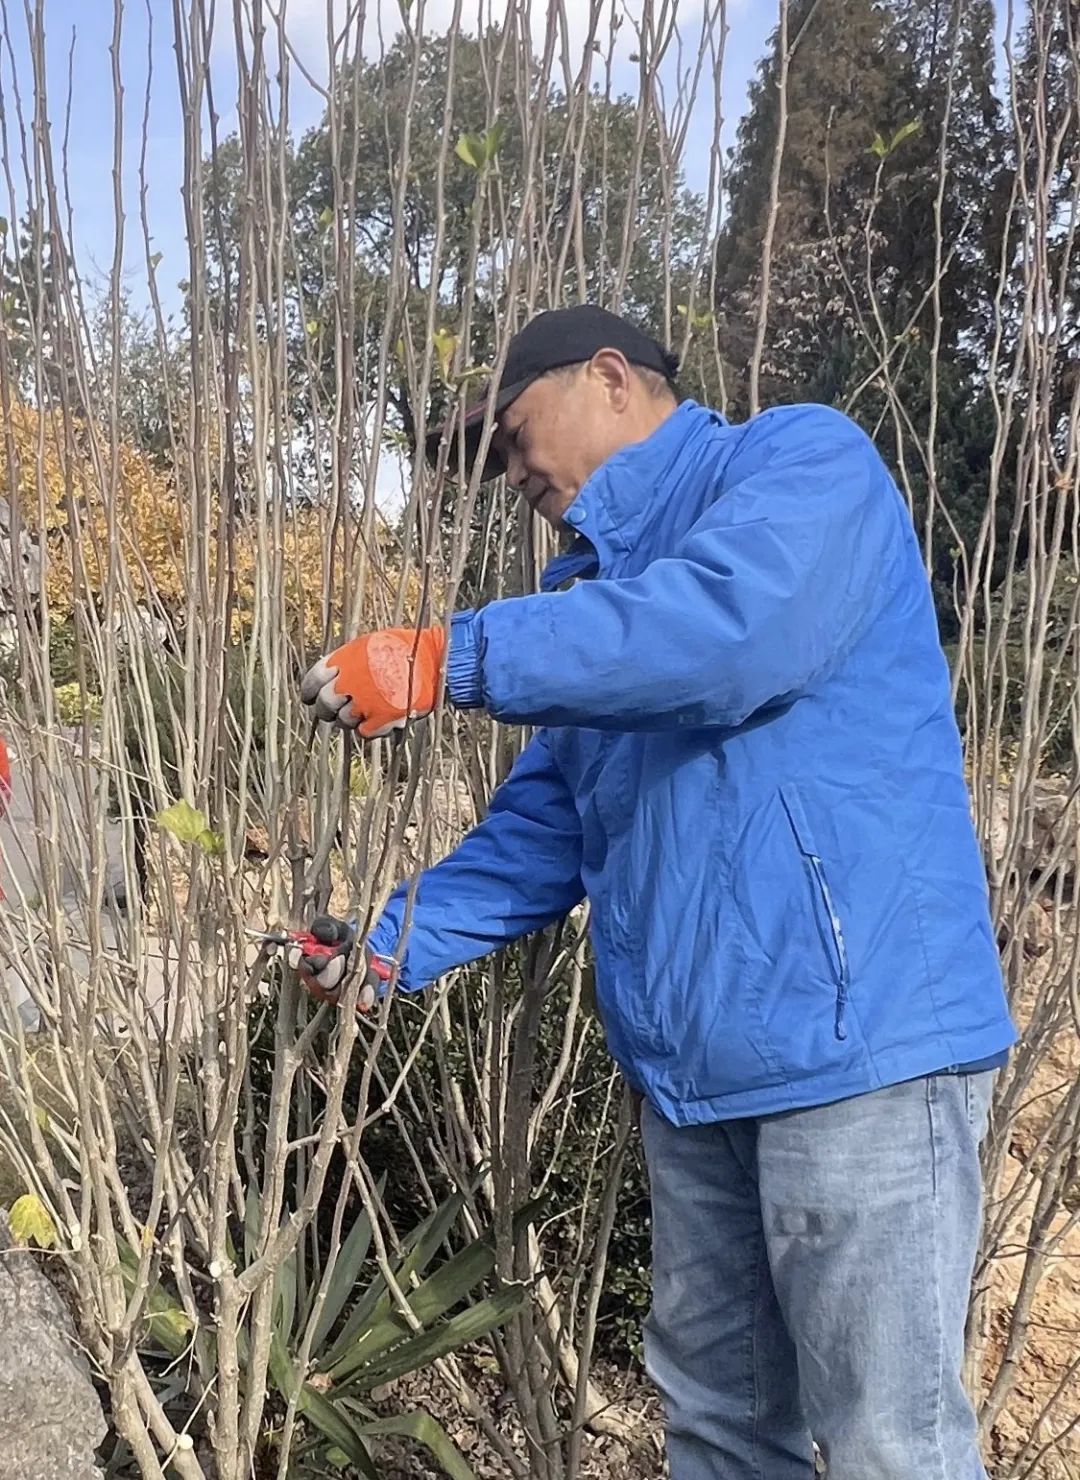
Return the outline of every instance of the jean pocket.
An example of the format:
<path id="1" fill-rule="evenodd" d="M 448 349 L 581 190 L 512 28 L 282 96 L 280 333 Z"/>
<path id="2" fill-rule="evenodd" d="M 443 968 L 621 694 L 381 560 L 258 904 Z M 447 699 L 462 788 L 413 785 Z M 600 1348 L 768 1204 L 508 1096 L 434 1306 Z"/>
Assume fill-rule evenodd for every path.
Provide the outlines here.
<path id="1" fill-rule="evenodd" d="M 799 793 L 792 785 L 780 787 L 780 794 L 795 841 L 806 863 L 817 900 L 826 948 L 829 952 L 836 985 L 836 1001 L 834 1027 L 836 1039 L 843 1041 L 847 1038 L 846 1015 L 850 990 L 850 970 L 847 946 L 840 914 L 824 862 L 814 840 Z"/>

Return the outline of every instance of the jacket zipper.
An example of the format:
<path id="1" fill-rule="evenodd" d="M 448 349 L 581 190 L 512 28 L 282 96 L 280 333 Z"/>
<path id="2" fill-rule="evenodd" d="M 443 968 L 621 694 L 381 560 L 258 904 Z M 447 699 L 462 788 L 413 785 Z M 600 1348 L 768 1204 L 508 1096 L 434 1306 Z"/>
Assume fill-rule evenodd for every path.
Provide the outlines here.
<path id="1" fill-rule="evenodd" d="M 849 971 L 847 951 L 839 916 L 828 883 L 821 858 L 817 854 L 809 853 L 809 857 L 829 919 L 837 956 L 838 968 L 838 979 L 834 1025 L 835 1037 L 841 1041 L 846 1040 L 847 1034 L 845 1019 L 849 993 Z"/>

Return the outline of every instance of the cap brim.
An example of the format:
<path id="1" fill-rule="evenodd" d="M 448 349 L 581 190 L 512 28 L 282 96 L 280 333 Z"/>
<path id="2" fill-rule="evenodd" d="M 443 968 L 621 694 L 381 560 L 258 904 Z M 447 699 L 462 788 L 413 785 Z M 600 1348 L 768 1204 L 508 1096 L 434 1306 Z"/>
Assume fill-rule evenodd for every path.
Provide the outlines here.
<path id="1" fill-rule="evenodd" d="M 471 475 L 478 454 L 488 402 L 486 398 L 467 410 L 464 417 L 464 460 L 466 477 Z M 455 417 L 453 423 L 445 423 L 427 434 L 425 446 L 428 463 L 435 468 L 444 436 L 450 431 L 451 437 L 446 473 L 452 478 L 457 476 L 459 465 L 458 441 L 461 425 Z M 500 389 L 494 401 L 494 413 L 496 417 L 514 402 L 536 377 L 530 378 Z M 505 463 L 493 443 L 489 444 L 480 482 L 488 482 L 504 474 L 506 470 Z"/>

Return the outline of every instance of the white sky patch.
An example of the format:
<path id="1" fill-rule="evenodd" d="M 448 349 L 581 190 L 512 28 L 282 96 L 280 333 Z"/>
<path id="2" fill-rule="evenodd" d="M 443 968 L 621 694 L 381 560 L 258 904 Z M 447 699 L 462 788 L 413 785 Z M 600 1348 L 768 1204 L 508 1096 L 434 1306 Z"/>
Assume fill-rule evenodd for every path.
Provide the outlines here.
<path id="1" fill-rule="evenodd" d="M 332 56 L 339 61 L 355 53 L 359 18 L 357 0 L 330 0 L 333 41 L 327 31 L 328 0 L 285 0 L 271 12 L 281 19 L 295 62 L 322 88 L 330 75 Z M 606 57 L 615 25 L 614 64 L 631 66 L 641 47 L 642 0 L 601 0 L 594 28 L 591 21 L 595 7 L 587 0 L 567 0 L 565 36 L 556 37 L 555 72 L 558 76 L 564 43 L 573 69 L 579 66 L 591 33 Z M 413 0 L 407 7 L 409 29 L 429 35 L 445 34 L 457 19 L 462 32 L 473 35 L 486 28 L 504 26 L 510 0 Z M 378 59 L 405 30 L 401 0 L 378 0 L 366 6 L 361 52 L 369 61 Z M 676 21 L 685 47 L 694 47 L 706 11 L 716 12 L 718 0 L 675 0 Z M 550 16 L 558 9 L 544 0 L 525 0 L 524 6 L 536 55 L 543 52 Z M 221 5 L 216 12 L 214 47 L 219 60 L 232 53 L 235 45 L 233 18 L 227 7 Z M 268 26 L 267 43 L 276 62 L 277 42 L 276 21 Z M 751 0 L 727 0 L 727 16 L 747 8 Z M 247 31 L 250 37 L 250 0 L 241 0 Z"/>
<path id="2" fill-rule="evenodd" d="M 396 520 L 401 514 L 407 501 L 412 464 L 398 449 L 384 443 L 380 449 L 376 479 L 375 494 L 375 505 L 387 519 Z"/>

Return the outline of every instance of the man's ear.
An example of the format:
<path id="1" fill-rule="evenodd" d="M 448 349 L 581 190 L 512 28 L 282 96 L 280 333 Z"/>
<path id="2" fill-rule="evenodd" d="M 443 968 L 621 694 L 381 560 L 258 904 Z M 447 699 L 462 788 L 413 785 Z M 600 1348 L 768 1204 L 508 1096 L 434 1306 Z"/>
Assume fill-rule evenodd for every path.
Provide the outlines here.
<path id="1" fill-rule="evenodd" d="M 604 348 L 596 352 L 589 363 L 589 373 L 598 380 L 613 410 L 622 411 L 630 398 L 633 376 L 633 372 L 627 359 L 620 351 L 610 348 Z"/>

